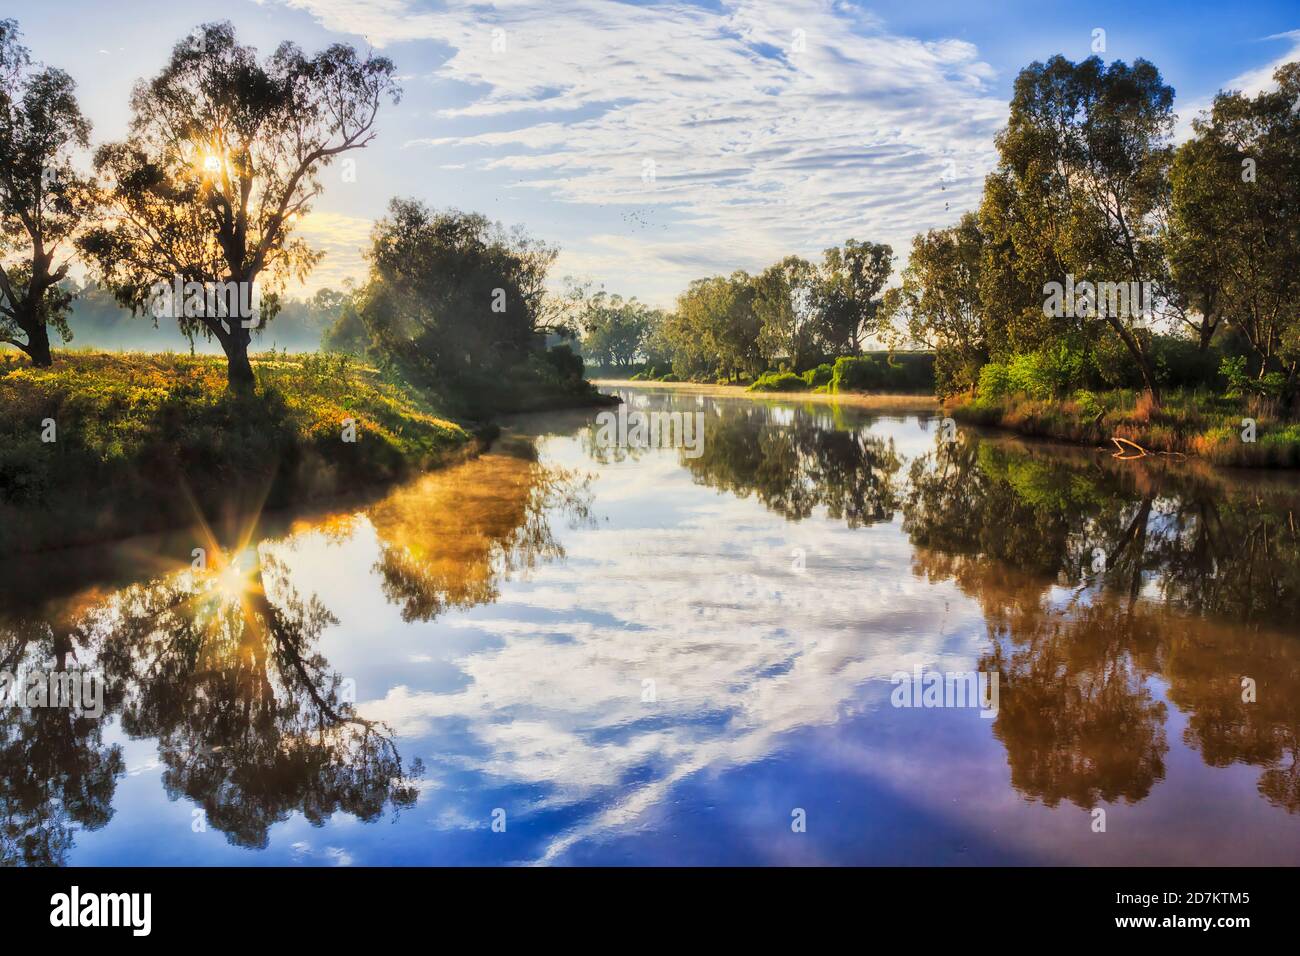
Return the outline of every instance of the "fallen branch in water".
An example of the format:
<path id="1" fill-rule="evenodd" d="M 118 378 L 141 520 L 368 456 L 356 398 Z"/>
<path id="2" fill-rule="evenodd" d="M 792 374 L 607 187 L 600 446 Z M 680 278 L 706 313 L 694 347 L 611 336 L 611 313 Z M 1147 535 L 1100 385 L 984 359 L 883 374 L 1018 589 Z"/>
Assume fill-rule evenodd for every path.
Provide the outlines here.
<path id="1" fill-rule="evenodd" d="M 1150 452 L 1135 442 L 1118 436 L 1112 436 L 1111 440 L 1117 448 L 1112 457 L 1118 460 L 1134 460 L 1156 454 L 1177 458 L 1184 461 L 1187 457 L 1183 452 L 1169 451 Z M 1130 452 L 1130 449 L 1135 450 L 1136 454 Z"/>

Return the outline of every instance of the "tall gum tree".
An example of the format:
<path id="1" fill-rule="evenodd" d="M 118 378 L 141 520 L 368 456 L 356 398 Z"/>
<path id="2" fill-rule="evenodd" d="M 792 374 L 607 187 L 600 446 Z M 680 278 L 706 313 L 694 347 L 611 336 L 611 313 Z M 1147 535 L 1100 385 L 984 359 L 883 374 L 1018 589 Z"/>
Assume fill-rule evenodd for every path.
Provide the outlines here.
<path id="1" fill-rule="evenodd" d="M 1172 170 L 1173 250 L 1174 273 L 1194 307 L 1203 315 L 1202 329 L 1223 317 L 1246 341 L 1254 354 L 1258 376 L 1280 371 L 1293 389 L 1300 370 L 1300 61 L 1282 65 L 1273 75 L 1277 86 L 1250 98 L 1238 92 L 1220 92 L 1209 111 L 1193 121 L 1194 136 L 1178 148 Z M 1202 341 L 1214 332 L 1211 324 Z"/>
<path id="2" fill-rule="evenodd" d="M 1074 276 L 1076 281 L 1124 283 L 1160 282 L 1166 271 L 1164 254 L 1169 202 L 1168 170 L 1172 157 L 1173 89 L 1163 82 L 1155 66 L 1139 58 L 1130 66 L 1119 60 L 1107 66 L 1096 56 L 1076 64 L 1059 55 L 1043 63 L 1035 62 L 1021 71 L 1015 82 L 1008 126 L 998 137 L 999 163 L 989 182 L 998 186 L 999 209 L 990 209 L 987 194 L 981 222 L 992 242 L 990 250 L 1010 253 L 1005 262 L 1026 283 L 1037 283 L 1046 264 Z M 1141 315 L 1116 315 L 1103 308 L 1097 318 L 1121 340 L 1137 364 L 1147 391 L 1157 400 L 1159 391 L 1148 331 Z"/>
<path id="3" fill-rule="evenodd" d="M 65 318 L 72 297 L 60 284 L 67 274 L 73 237 L 95 204 L 91 183 L 77 172 L 71 160 L 75 150 L 87 147 L 90 125 L 80 111 L 74 94 L 75 84 L 65 71 L 33 64 L 28 50 L 20 44 L 17 24 L 12 20 L 0 20 L 0 341 L 22 350 L 37 367 L 49 367 L 52 363 L 48 328 L 53 325 L 65 339 L 71 338 Z"/>
<path id="4" fill-rule="evenodd" d="M 135 86 L 128 139 L 99 148 L 95 164 L 105 181 L 112 212 L 107 222 L 86 234 L 80 245 L 121 304 L 141 313 L 155 307 L 158 285 L 236 283 L 249 300 L 258 281 L 262 307 L 256 317 L 230 313 L 213 300 L 182 309 L 173 301 L 173 314 L 184 333 L 216 337 L 227 357 L 229 386 L 244 391 L 255 383 L 248 355 L 253 330 L 274 319 L 279 293 L 289 279 L 301 279 L 322 257 L 292 230 L 323 190 L 320 173 L 343 153 L 365 147 L 375 136 L 374 124 L 382 99 L 399 100 L 392 62 L 337 43 L 310 58 L 289 41 L 260 63 L 255 49 L 238 43 L 231 23 L 206 23 L 176 45 L 160 74 Z"/>

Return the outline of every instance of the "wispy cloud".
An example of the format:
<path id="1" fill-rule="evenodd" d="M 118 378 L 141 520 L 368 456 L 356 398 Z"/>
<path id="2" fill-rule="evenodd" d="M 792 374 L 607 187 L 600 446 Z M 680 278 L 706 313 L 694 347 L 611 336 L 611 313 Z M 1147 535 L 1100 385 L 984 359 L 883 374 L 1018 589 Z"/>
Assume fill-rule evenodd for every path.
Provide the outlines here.
<path id="1" fill-rule="evenodd" d="M 977 200 L 982 177 L 993 160 L 993 135 L 1006 116 L 1005 98 L 992 90 L 994 72 L 971 44 L 955 39 L 927 41 L 890 34 L 876 17 L 845 4 L 798 0 L 780 5 L 728 0 L 709 8 L 681 3 L 638 5 L 582 0 L 504 0 L 486 5 L 452 2 L 438 11 L 419 10 L 401 0 L 286 0 L 290 6 L 310 11 L 327 29 L 362 36 L 379 47 L 417 40 L 438 41 L 452 51 L 435 74 L 470 91 L 466 102 L 429 118 L 436 132 L 407 145 L 463 148 L 469 170 L 505 171 L 525 187 L 572 205 L 646 210 L 625 231 L 637 242 L 619 247 L 624 271 L 653 271 L 654 289 L 629 289 L 662 299 L 725 257 L 731 266 L 759 267 L 791 250 L 810 256 L 851 236 L 892 242 L 900 253 L 916 230 L 948 223 Z M 613 252 L 606 240 L 588 239 L 572 252 L 573 261 L 596 260 Z M 662 247 L 669 242 L 698 253 L 668 261 Z M 659 227 L 660 236 L 638 235 L 647 219 Z M 635 251 L 644 238 L 648 256 Z"/>
<path id="2" fill-rule="evenodd" d="M 1234 90 L 1253 97 L 1266 90 L 1276 87 L 1274 72 L 1285 63 L 1300 60 L 1300 29 L 1262 37 L 1260 42 L 1275 41 L 1288 41 L 1288 46 L 1284 52 L 1263 65 L 1241 73 L 1221 85 L 1221 90 Z M 1205 98 L 1178 108 L 1178 121 L 1175 131 L 1175 139 L 1180 142 L 1192 136 L 1192 121 L 1212 106 L 1212 98 Z"/>

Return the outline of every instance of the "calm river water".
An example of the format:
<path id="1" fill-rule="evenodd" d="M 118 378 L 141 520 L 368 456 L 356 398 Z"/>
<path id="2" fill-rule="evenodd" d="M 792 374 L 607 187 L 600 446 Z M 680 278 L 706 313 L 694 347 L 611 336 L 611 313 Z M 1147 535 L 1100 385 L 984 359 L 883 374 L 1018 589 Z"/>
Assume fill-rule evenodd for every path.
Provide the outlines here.
<path id="1" fill-rule="evenodd" d="M 1300 862 L 1300 490 L 1280 475 L 1232 475 L 1159 460 L 1135 462 L 963 431 L 949 442 L 933 414 L 883 416 L 851 408 L 626 388 L 629 410 L 703 413 L 704 441 L 695 448 L 611 448 L 588 411 L 523 418 L 492 452 L 341 513 L 155 537 L 101 549 L 6 561 L 0 568 L 0 669 L 19 676 L 66 670 L 101 690 L 102 715 L 52 707 L 0 707 L 0 863 L 39 864 L 1294 864 Z M 955 692 L 982 674 L 987 698 L 962 700 Z"/>

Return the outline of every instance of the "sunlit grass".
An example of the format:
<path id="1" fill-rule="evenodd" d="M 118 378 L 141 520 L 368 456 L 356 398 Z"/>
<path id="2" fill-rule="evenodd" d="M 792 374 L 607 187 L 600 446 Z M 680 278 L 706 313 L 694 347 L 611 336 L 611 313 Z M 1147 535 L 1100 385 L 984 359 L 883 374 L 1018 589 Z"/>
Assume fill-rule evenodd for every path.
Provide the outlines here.
<path id="1" fill-rule="evenodd" d="M 0 505 L 0 550 L 37 546 L 26 540 L 34 512 L 60 513 L 75 526 L 62 529 L 78 541 L 103 537 L 107 526 L 168 524 L 151 512 L 182 518 L 223 507 L 236 495 L 243 507 L 284 506 L 297 501 L 359 491 L 366 484 L 391 480 L 430 466 L 466 444 L 471 436 L 463 427 L 439 414 L 427 397 L 386 378 L 380 371 L 340 356 L 279 354 L 253 360 L 258 389 L 246 397 L 226 390 L 226 362 L 220 357 L 165 354 L 60 352 L 52 368 L 40 369 L 13 355 L 0 356 Z M 41 441 L 44 423 L 52 421 L 58 431 L 55 442 Z M 345 442 L 345 427 L 350 421 L 356 440 Z"/>
<path id="2" fill-rule="evenodd" d="M 1065 399 L 1042 399 L 1018 393 L 993 399 L 959 398 L 948 405 L 951 414 L 960 421 L 1008 428 L 1024 434 L 1083 444 L 1109 446 L 1113 436 L 1136 443 L 1146 450 L 1196 456 L 1221 465 L 1256 467 L 1300 467 L 1300 424 L 1286 420 L 1275 402 L 1258 399 L 1227 399 L 1208 391 L 1177 390 L 1166 394 L 1157 406 L 1143 393 L 1122 389 L 1105 392 L 1080 391 Z M 1243 440 L 1244 419 L 1254 421 L 1254 442 Z"/>

